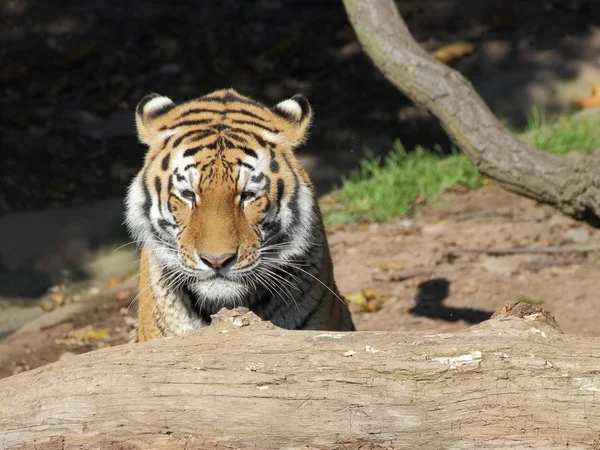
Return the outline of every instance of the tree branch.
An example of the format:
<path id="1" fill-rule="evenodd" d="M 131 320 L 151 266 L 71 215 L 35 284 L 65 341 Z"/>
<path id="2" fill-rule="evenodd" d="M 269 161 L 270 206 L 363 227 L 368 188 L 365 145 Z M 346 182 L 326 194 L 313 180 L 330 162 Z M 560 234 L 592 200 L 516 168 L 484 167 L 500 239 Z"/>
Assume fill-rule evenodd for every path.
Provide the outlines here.
<path id="1" fill-rule="evenodd" d="M 450 137 L 481 173 L 499 183 L 503 188 L 551 205 L 568 215 L 588 222 L 600 227 L 600 157 L 575 153 L 562 157 L 537 150 L 521 142 L 505 129 L 474 90 L 470 82 L 458 72 L 441 63 L 427 53 L 415 42 L 392 0 L 343 0 L 350 21 L 365 51 L 389 81 L 418 105 L 426 109 L 437 117 Z"/>

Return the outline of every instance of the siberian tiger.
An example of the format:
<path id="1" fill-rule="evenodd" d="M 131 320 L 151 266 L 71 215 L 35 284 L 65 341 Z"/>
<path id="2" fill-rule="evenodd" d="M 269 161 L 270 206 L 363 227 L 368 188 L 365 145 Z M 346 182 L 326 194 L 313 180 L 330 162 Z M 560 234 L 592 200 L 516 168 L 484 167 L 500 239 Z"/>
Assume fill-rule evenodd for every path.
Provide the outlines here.
<path id="1" fill-rule="evenodd" d="M 335 284 L 332 264 L 321 215 L 310 180 L 292 151 L 304 141 L 311 121 L 311 108 L 304 96 L 298 95 L 269 108 L 232 90 L 222 90 L 176 106 L 168 97 L 151 94 L 142 99 L 135 110 L 138 139 L 149 147 L 143 167 L 129 188 L 126 201 L 126 223 L 133 237 L 141 247 L 137 341 L 158 337 L 180 335 L 210 324 L 211 318 L 221 307 L 245 306 L 263 319 L 286 329 L 354 330 L 351 315 Z"/>

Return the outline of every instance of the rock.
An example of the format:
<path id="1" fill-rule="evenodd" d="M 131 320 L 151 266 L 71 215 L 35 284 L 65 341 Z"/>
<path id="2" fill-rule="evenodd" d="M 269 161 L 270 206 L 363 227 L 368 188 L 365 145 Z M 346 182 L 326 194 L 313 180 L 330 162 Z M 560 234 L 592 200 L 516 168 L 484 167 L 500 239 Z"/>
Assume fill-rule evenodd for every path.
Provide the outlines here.
<path id="1" fill-rule="evenodd" d="M 436 224 L 430 225 L 425 225 L 421 228 L 421 232 L 424 234 L 433 235 L 441 234 L 445 229 L 445 225 L 440 223 Z"/>
<path id="2" fill-rule="evenodd" d="M 516 263 L 507 258 L 503 258 L 489 257 L 484 260 L 482 264 L 483 268 L 487 271 L 491 273 L 506 276 L 510 275 L 516 271 L 518 267 Z"/>
<path id="3" fill-rule="evenodd" d="M 40 307 L 46 312 L 48 312 L 52 311 L 58 307 L 58 305 L 54 302 L 52 298 L 48 297 L 44 297 L 39 303 Z"/>
<path id="4" fill-rule="evenodd" d="M 566 242 L 579 243 L 585 242 L 590 239 L 590 235 L 588 231 L 583 227 L 574 228 L 570 229 L 563 233 L 562 237 Z"/>

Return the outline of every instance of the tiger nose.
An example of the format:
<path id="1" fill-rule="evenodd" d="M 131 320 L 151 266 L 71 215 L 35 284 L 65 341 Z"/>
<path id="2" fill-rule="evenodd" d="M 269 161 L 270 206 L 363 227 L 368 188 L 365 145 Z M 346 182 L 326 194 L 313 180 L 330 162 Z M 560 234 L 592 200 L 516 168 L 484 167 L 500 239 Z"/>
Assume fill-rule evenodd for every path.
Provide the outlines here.
<path id="1" fill-rule="evenodd" d="M 219 255 L 198 254 L 202 262 L 209 267 L 216 270 L 226 268 L 234 265 L 237 260 L 237 253 L 227 253 Z"/>

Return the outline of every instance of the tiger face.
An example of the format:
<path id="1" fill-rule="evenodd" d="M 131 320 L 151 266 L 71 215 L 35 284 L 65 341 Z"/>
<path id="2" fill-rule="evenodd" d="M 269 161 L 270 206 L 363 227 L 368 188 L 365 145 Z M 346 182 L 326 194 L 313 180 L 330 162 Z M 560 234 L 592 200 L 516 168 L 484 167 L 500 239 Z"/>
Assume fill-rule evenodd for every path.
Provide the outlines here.
<path id="1" fill-rule="evenodd" d="M 216 91 L 199 99 L 176 105 L 169 99 L 155 94 L 145 97 L 136 108 L 136 121 L 139 140 L 149 147 L 144 166 L 131 185 L 127 197 L 126 222 L 135 239 L 152 253 L 164 272 L 164 276 L 173 287 L 186 286 L 203 302 L 216 301 L 228 306 L 253 293 L 256 287 L 266 282 L 260 268 L 275 268 L 302 256 L 309 246 L 317 212 L 312 188 L 307 176 L 295 158 L 293 150 L 304 141 L 311 119 L 311 107 L 301 94 L 268 108 L 231 90 Z"/>

